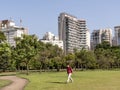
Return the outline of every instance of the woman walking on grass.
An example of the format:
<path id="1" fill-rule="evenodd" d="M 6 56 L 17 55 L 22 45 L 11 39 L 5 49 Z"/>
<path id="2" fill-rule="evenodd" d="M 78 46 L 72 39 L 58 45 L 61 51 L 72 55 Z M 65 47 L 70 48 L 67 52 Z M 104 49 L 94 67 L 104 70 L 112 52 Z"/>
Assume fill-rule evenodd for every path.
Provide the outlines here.
<path id="1" fill-rule="evenodd" d="M 73 80 L 71 76 L 73 71 L 71 67 L 68 65 L 67 66 L 67 72 L 68 76 L 67 83 L 71 82 L 69 81 L 73 82 Z"/>

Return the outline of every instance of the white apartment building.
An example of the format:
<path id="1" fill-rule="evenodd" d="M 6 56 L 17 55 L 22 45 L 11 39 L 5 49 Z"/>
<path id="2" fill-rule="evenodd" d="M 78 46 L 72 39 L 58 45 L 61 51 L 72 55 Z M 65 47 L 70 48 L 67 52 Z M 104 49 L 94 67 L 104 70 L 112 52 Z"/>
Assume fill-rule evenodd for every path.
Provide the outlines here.
<path id="1" fill-rule="evenodd" d="M 115 26 L 114 29 L 114 34 L 115 32 L 113 43 L 114 41 L 113 45 L 116 46 L 120 45 L 120 26 Z"/>
<path id="2" fill-rule="evenodd" d="M 25 28 L 20 26 L 16 26 L 14 22 L 10 20 L 4 20 L 0 21 L 0 31 L 2 31 L 6 37 L 7 41 L 11 46 L 15 46 L 16 44 L 15 39 L 14 41 L 15 37 L 21 37 L 22 34 L 28 34 L 28 30 Z"/>
<path id="3" fill-rule="evenodd" d="M 56 45 L 62 49 L 63 49 L 63 41 L 58 39 L 58 37 L 57 37 L 53 34 L 50 32 L 46 32 L 46 34 L 44 35 L 42 40 L 40 40 L 44 43 L 49 43 L 53 45 Z"/>
<path id="4" fill-rule="evenodd" d="M 106 29 L 101 29 L 95 30 L 93 31 L 91 37 L 93 50 L 95 48 L 97 44 L 101 44 L 104 40 L 105 41 L 109 42 L 112 47 L 112 29 L 108 28 Z"/>
<path id="5" fill-rule="evenodd" d="M 58 18 L 58 29 L 59 39 L 62 40 L 63 40 L 63 46 L 64 52 L 65 54 L 72 53 L 73 53 L 75 48 L 79 51 L 80 50 L 83 48 L 88 50 L 90 47 L 90 34 L 87 28 L 86 27 L 86 22 L 85 20 L 81 20 L 77 19 L 77 17 L 71 15 L 66 13 L 61 13 Z"/>
<path id="6" fill-rule="evenodd" d="M 47 33 L 43 36 L 43 40 L 54 40 L 55 36 L 55 35 L 50 32 L 45 32 Z"/>
<path id="7" fill-rule="evenodd" d="M 92 49 L 91 48 L 90 44 L 91 46 L 90 41 L 90 33 L 88 29 L 86 32 L 86 43 L 88 47 L 88 50 Z"/>

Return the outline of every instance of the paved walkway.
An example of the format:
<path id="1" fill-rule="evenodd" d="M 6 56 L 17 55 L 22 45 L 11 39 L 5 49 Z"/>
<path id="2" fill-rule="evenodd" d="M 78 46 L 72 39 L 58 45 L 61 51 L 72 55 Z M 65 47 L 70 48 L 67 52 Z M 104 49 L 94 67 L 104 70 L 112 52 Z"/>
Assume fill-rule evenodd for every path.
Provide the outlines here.
<path id="1" fill-rule="evenodd" d="M 13 81 L 12 82 L 11 84 L 0 89 L 1 90 L 23 90 L 25 86 L 25 85 L 29 82 L 25 79 L 14 76 L 1 76 L 0 79 L 7 80 Z"/>

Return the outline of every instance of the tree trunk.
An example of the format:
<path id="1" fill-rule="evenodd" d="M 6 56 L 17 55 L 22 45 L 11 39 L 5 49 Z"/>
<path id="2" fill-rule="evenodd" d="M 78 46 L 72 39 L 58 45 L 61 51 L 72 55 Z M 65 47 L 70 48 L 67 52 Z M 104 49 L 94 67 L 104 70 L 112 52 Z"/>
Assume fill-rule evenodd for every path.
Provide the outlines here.
<path id="1" fill-rule="evenodd" d="M 29 75 L 29 67 L 27 63 L 26 65 L 27 73 L 25 74 Z"/>

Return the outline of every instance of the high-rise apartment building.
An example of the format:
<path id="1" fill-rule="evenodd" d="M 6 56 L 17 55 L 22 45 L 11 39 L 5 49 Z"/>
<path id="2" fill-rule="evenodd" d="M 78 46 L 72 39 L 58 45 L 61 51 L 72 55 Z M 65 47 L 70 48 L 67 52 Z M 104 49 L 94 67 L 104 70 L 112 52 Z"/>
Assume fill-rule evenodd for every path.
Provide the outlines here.
<path id="1" fill-rule="evenodd" d="M 28 30 L 25 28 L 20 26 L 16 26 L 14 22 L 11 20 L 4 20 L 0 21 L 0 31 L 2 31 L 6 37 L 7 41 L 11 46 L 15 46 L 16 44 L 15 39 L 14 41 L 15 37 L 21 37 L 22 34 L 28 34 Z"/>
<path id="2" fill-rule="evenodd" d="M 59 39 L 62 40 L 63 40 L 63 46 L 64 52 L 65 54 L 69 53 L 73 53 L 74 49 L 76 48 L 77 50 L 81 50 L 82 48 L 87 49 L 91 48 L 90 47 L 90 34 L 87 28 L 86 27 L 86 21 L 84 20 L 80 20 L 76 18 L 76 17 L 66 13 L 61 13 L 59 17 L 58 18 L 58 29 L 59 29 L 58 31 L 59 35 Z"/>
<path id="3" fill-rule="evenodd" d="M 100 44 L 104 41 L 106 41 L 110 43 L 111 46 L 112 44 L 112 30 L 108 28 L 109 29 L 102 29 L 94 30 L 92 33 L 91 37 L 92 45 L 91 45 L 93 48 L 94 49 L 97 44 Z"/>
<path id="4" fill-rule="evenodd" d="M 112 44 L 116 46 L 120 45 L 120 26 L 115 26 L 114 29 L 114 34 L 115 32 L 114 39 L 114 44 Z"/>

